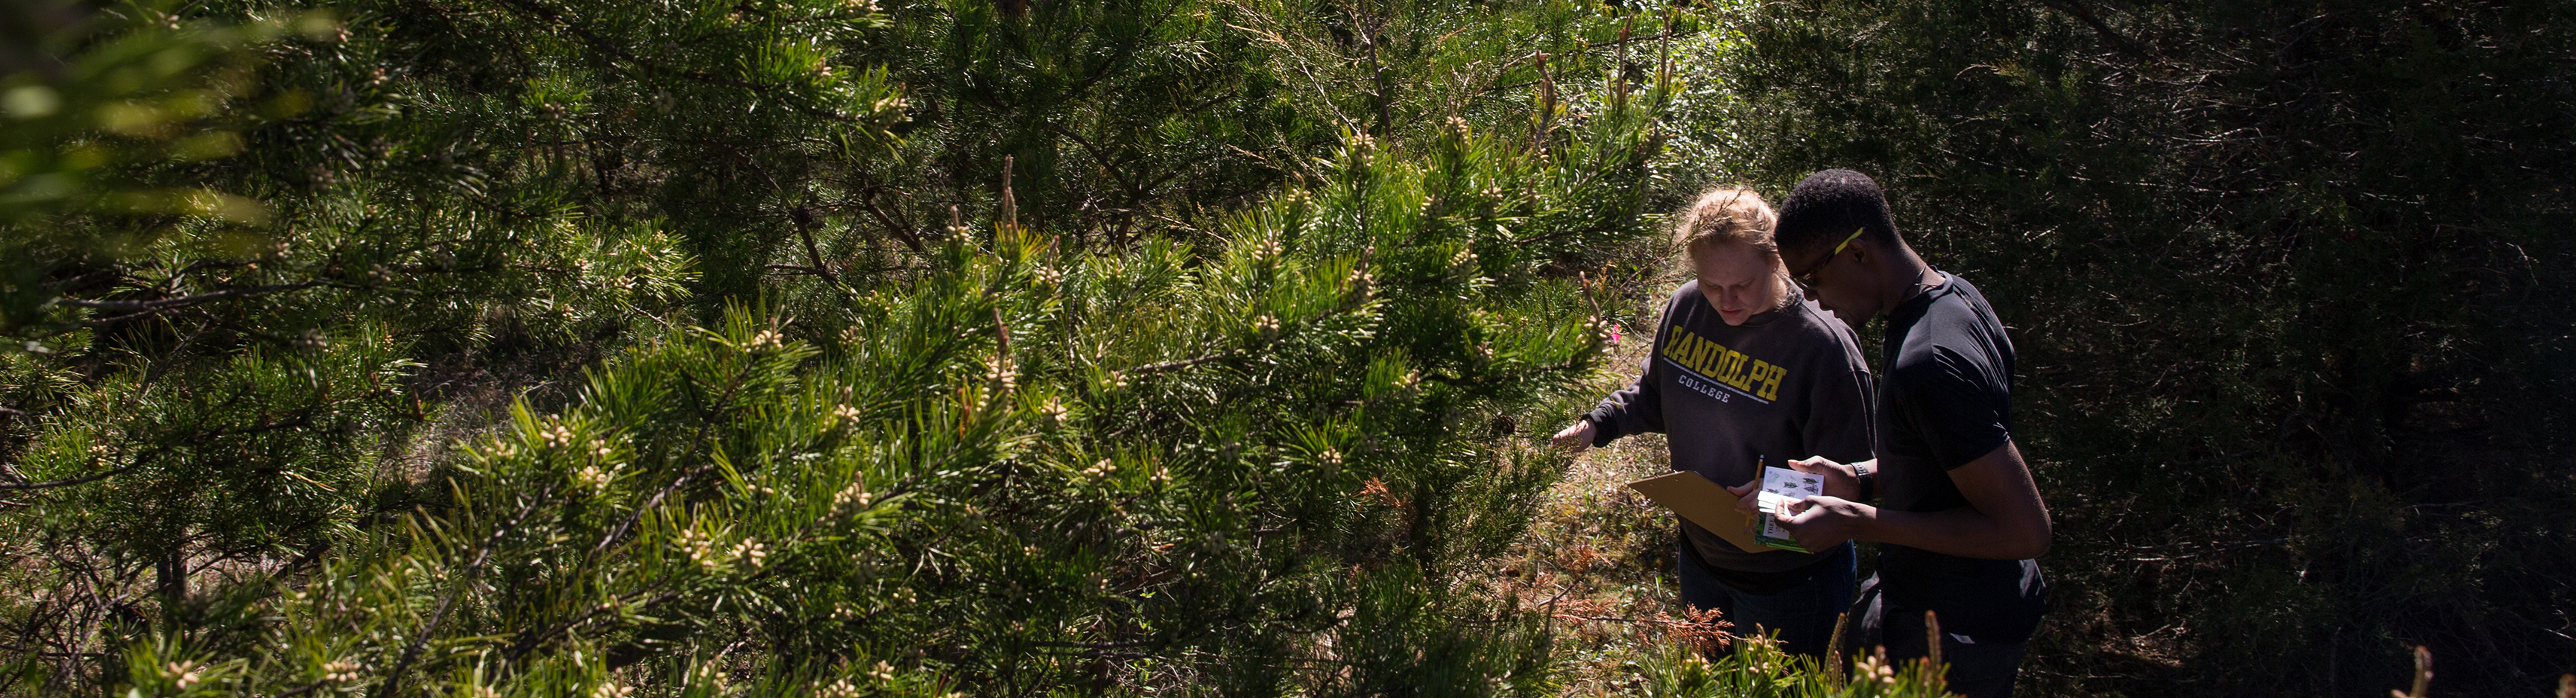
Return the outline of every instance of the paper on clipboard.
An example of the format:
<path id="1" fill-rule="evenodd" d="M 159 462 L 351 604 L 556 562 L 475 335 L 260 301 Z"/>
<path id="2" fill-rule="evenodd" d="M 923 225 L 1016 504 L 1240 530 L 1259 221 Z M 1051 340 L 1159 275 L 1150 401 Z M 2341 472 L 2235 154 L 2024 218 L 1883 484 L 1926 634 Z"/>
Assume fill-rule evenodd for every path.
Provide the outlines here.
<path id="1" fill-rule="evenodd" d="M 1757 541 L 1754 515 L 1741 512 L 1734 506 L 1738 498 L 1724 488 L 1694 472 L 1678 471 L 1628 483 L 1630 487 L 1660 505 L 1716 534 L 1747 553 L 1763 553 L 1777 550 Z"/>

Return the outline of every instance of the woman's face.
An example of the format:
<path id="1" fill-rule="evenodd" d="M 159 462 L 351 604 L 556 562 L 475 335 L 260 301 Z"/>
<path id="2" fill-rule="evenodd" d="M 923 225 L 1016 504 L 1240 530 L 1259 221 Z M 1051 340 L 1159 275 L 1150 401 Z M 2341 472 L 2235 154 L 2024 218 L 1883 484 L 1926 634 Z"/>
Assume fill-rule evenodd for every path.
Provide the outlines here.
<path id="1" fill-rule="evenodd" d="M 1785 272 L 1777 259 L 1772 258 L 1750 244 L 1735 242 L 1695 244 L 1689 256 L 1699 280 L 1699 290 L 1728 326 L 1739 325 L 1752 316 L 1779 307 L 1785 292 L 1781 279 Z"/>

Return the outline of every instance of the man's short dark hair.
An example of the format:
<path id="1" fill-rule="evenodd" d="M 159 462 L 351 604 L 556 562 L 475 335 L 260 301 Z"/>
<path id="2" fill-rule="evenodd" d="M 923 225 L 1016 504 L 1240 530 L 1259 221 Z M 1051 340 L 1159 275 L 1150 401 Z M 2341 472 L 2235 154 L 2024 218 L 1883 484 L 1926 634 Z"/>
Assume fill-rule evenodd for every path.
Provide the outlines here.
<path id="1" fill-rule="evenodd" d="M 1882 190 L 1869 176 L 1848 169 L 1831 169 L 1813 173 L 1801 181 L 1780 207 L 1774 234 L 1779 249 L 1797 254 L 1822 251 L 1852 235 L 1855 230 L 1867 229 L 1866 237 L 1884 244 L 1901 242 Z"/>

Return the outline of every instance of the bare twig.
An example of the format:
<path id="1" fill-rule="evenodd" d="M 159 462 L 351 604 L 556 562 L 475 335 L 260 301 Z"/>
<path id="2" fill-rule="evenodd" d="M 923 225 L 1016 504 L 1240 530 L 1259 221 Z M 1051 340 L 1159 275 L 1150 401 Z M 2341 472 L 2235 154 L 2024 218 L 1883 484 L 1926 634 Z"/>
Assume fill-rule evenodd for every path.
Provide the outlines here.
<path id="1" fill-rule="evenodd" d="M 1019 226 L 1015 196 L 1012 185 L 1012 177 L 1015 166 L 1015 156 L 1006 155 L 1002 176 L 1000 195 L 1000 216 L 1003 227 L 1016 230 Z"/>
<path id="2" fill-rule="evenodd" d="M 2071 16 L 2095 32 L 2116 49 L 2153 63 L 2161 62 L 2161 57 L 2150 50 L 2113 30 L 2078 0 L 2041 0 L 2042 4 Z"/>
<path id="3" fill-rule="evenodd" d="M 898 223 L 876 203 L 877 190 L 869 188 L 860 200 L 863 209 L 869 213 L 893 235 L 915 254 L 925 253 L 924 243 L 907 227 Z"/>
<path id="4" fill-rule="evenodd" d="M 806 253 L 813 273 L 821 277 L 827 282 L 837 286 L 840 282 L 837 276 L 830 271 L 820 255 L 819 250 L 811 231 L 815 221 L 811 210 L 803 206 L 796 206 L 790 210 L 791 217 Z"/>

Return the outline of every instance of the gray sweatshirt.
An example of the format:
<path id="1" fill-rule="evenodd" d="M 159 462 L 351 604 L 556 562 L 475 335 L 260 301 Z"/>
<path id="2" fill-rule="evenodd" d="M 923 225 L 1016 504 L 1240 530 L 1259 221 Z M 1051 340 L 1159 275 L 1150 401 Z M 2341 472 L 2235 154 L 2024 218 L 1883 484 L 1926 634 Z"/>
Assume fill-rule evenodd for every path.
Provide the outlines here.
<path id="1" fill-rule="evenodd" d="M 1809 300 L 1747 318 L 1742 325 L 1727 326 L 1692 281 L 1681 286 L 1670 299 L 1642 376 L 1630 387 L 1608 396 L 1586 418 L 1596 425 L 1595 446 L 1626 435 L 1649 432 L 1667 433 L 1672 469 L 1694 471 L 1721 485 L 1740 485 L 1757 477 L 1756 457 L 1781 468 L 1786 460 L 1820 455 L 1847 463 L 1871 458 L 1871 375 L 1852 330 Z M 1732 583 L 1805 567 L 1822 556 L 1777 550 L 1749 554 L 1696 524 L 1682 521 L 1684 536 L 1707 563 Z"/>

